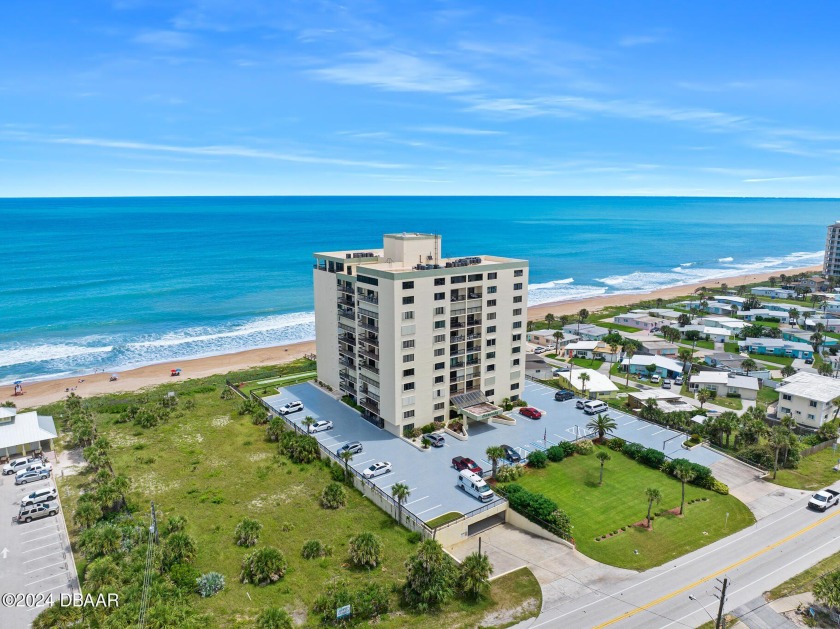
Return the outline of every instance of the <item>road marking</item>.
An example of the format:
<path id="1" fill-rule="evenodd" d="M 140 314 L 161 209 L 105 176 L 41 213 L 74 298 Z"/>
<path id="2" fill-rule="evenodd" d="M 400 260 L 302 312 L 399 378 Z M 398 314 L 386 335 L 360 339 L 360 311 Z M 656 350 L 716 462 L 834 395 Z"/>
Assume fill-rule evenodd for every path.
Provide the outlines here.
<path id="1" fill-rule="evenodd" d="M 29 574 L 40 571 L 41 570 L 59 565 L 67 564 L 65 560 L 59 562 L 28 571 L 23 573 L 24 574 Z"/>
<path id="2" fill-rule="evenodd" d="M 23 540 L 23 543 L 29 543 L 33 541 L 36 541 L 41 539 L 45 539 L 54 536 L 52 535 L 48 535 L 37 538 L 34 538 L 30 540 Z M 58 532 L 59 531 L 56 531 L 56 535 Z"/>
<path id="3" fill-rule="evenodd" d="M 382 486 L 379 487 L 382 489 L 386 489 L 398 483 L 402 483 L 406 481 L 405 480 L 404 478 L 403 480 L 397 481 L 388 485 Z"/>
<path id="4" fill-rule="evenodd" d="M 658 431 L 652 434 L 654 435 L 661 434 L 659 433 L 666 432 L 666 429 L 665 429 Z"/>
<path id="5" fill-rule="evenodd" d="M 643 430 L 649 427 L 649 425 L 644 425 L 639 428 L 636 430 Z"/>
<path id="6" fill-rule="evenodd" d="M 417 516 L 419 516 L 423 514 L 438 508 L 442 506 L 442 504 L 440 504 L 415 514 Z"/>
<path id="7" fill-rule="evenodd" d="M 39 528 L 41 529 L 36 529 L 28 530 L 22 533 L 22 535 L 26 535 L 31 533 L 48 529 L 53 527 L 57 530 L 59 529 L 55 523 L 51 523 L 46 526 Z"/>
<path id="8" fill-rule="evenodd" d="M 408 506 L 429 498 L 429 496 L 428 495 L 418 499 L 411 502 L 405 503 L 404 507 L 405 506 Z"/>
<path id="9" fill-rule="evenodd" d="M 29 563 L 35 561 L 55 555 L 59 554 L 63 554 L 65 552 L 62 550 L 58 551 L 56 551 L 47 555 L 39 557 L 35 559 L 25 561 L 22 563 Z"/>
<path id="10" fill-rule="evenodd" d="M 373 461 L 377 459 L 372 458 L 365 461 L 358 463 L 354 464 L 357 465 L 364 465 Z"/>
<path id="11" fill-rule="evenodd" d="M 22 553 L 26 553 L 35 551 L 52 546 L 57 544 L 61 544 L 60 540 L 40 547 L 33 548 L 28 550 L 22 551 Z"/>
<path id="12" fill-rule="evenodd" d="M 643 605 L 637 607 L 604 623 L 597 625 L 592 629 L 600 629 L 622 621 L 659 604 L 707 582 L 756 558 L 813 529 L 832 518 L 840 515 L 840 510 L 818 520 L 803 528 L 759 550 L 754 553 L 692 583 Z"/>
<path id="13" fill-rule="evenodd" d="M 631 421 L 624 424 L 622 424 L 622 426 L 626 426 L 632 424 L 632 423 L 636 423 L 637 420 L 633 419 L 635 420 L 631 420 Z"/>
<path id="14" fill-rule="evenodd" d="M 26 587 L 53 578 L 57 576 L 65 575 L 69 573 L 69 570 L 65 570 L 54 575 L 37 580 L 26 584 Z"/>

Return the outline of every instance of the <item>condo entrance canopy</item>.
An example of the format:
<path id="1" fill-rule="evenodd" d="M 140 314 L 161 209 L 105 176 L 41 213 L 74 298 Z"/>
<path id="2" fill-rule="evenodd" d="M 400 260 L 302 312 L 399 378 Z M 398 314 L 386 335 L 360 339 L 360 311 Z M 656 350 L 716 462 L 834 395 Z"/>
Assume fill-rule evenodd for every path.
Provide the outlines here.
<path id="1" fill-rule="evenodd" d="M 503 409 L 489 402 L 482 391 L 474 391 L 472 392 L 456 395 L 451 397 L 451 404 L 458 409 L 461 414 L 469 420 L 479 420 L 488 419 L 502 413 Z"/>

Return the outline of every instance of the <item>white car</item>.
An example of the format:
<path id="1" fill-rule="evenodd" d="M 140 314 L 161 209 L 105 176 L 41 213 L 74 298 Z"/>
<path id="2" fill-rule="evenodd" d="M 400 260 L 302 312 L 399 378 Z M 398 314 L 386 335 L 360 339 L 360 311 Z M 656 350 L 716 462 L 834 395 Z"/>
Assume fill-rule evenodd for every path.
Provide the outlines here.
<path id="1" fill-rule="evenodd" d="M 661 380 L 661 376 L 658 375 L 658 374 L 654 374 L 650 377 L 650 381 L 653 383 L 659 383 Z"/>
<path id="2" fill-rule="evenodd" d="M 384 474 L 388 473 L 392 471 L 392 466 L 390 462 L 382 461 L 384 462 L 378 462 L 372 465 L 366 469 L 361 473 L 364 478 L 372 478 Z"/>
<path id="3" fill-rule="evenodd" d="M 48 487 L 32 492 L 21 500 L 21 507 L 24 507 L 43 502 L 56 500 L 58 494 L 55 487 Z"/>
<path id="4" fill-rule="evenodd" d="M 310 426 L 309 431 L 311 433 L 315 433 L 327 430 L 331 430 L 333 427 L 333 422 L 326 420 L 322 420 L 316 422 Z"/>
<path id="5" fill-rule="evenodd" d="M 38 460 L 34 457 L 22 457 L 24 458 L 15 459 L 4 465 L 2 471 L 2 475 L 9 475 L 20 471 L 33 462 Z"/>
<path id="6" fill-rule="evenodd" d="M 285 415 L 303 410 L 304 406 L 302 402 L 298 400 L 286 404 L 278 409 L 278 414 Z"/>
<path id="7" fill-rule="evenodd" d="M 546 350 L 547 349 L 543 346 L 538 346 L 534 349 L 534 353 L 536 354 L 540 354 L 545 352 Z"/>

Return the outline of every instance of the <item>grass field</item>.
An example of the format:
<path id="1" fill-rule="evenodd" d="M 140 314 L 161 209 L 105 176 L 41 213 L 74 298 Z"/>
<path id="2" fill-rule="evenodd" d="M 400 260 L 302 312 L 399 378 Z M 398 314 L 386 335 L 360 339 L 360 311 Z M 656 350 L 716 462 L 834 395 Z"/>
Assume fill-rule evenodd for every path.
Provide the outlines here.
<path id="1" fill-rule="evenodd" d="M 112 444 L 111 457 L 115 471 L 132 479 L 128 499 L 142 513 L 148 512 L 150 500 L 155 500 L 159 519 L 181 514 L 188 519 L 186 530 L 196 541 L 198 550 L 195 565 L 201 572 L 218 571 L 226 577 L 226 589 L 211 598 L 190 597 L 197 611 L 211 615 L 208 627 L 251 627 L 258 612 L 268 606 L 279 606 L 303 619 L 327 582 L 334 577 L 345 577 L 355 585 L 361 579 L 389 585 L 400 584 L 405 574 L 404 562 L 417 549 L 408 539 L 408 532 L 356 491 L 347 489 L 347 506 L 334 510 L 321 508 L 318 498 L 332 478 L 323 463 L 297 465 L 277 453 L 277 445 L 264 440 L 264 428 L 237 414 L 240 399 L 220 400 L 223 378 L 175 385 L 180 405 L 168 422 L 150 429 L 115 422 L 117 415 L 97 413 L 97 425 Z M 536 614 L 540 601 L 525 610 L 526 601 L 539 597 L 539 585 L 529 571 L 494 581 L 489 597 L 474 603 L 456 599 L 431 617 L 401 611 L 377 622 L 380 627 L 468 627 L 494 624 L 486 618 L 502 618 L 502 624 Z M 239 577 L 242 559 L 250 550 L 234 545 L 233 529 L 244 516 L 259 520 L 263 526 L 258 546 L 272 545 L 285 553 L 290 569 L 279 583 L 263 587 L 240 584 Z M 349 537 L 370 530 L 383 540 L 384 562 L 374 570 L 356 570 L 347 564 Z M 74 540 L 78 533 L 69 518 L 87 479 L 84 474 L 59 480 L 69 529 Z M 307 561 L 300 556 L 303 542 L 315 538 L 332 547 L 333 556 Z M 158 393 L 174 389 L 169 384 Z"/>
<path id="2" fill-rule="evenodd" d="M 435 528 L 442 525 L 453 521 L 463 517 L 462 513 L 453 511 L 446 513 L 431 520 L 426 523 L 430 528 Z"/>
<path id="3" fill-rule="evenodd" d="M 679 343 L 682 347 L 692 348 L 697 349 L 697 348 L 710 350 L 714 350 L 714 341 L 698 340 L 697 342 L 684 340 Z"/>
<path id="4" fill-rule="evenodd" d="M 765 354 L 749 353 L 749 356 L 754 359 L 784 366 L 791 365 L 793 361 L 793 357 L 783 356 L 778 356 L 769 354 Z"/>
<path id="5" fill-rule="evenodd" d="M 779 397 L 779 393 L 774 389 L 767 387 L 763 387 L 758 391 L 757 398 L 757 402 L 764 403 L 762 404 L 768 405 L 778 401 Z"/>
<path id="6" fill-rule="evenodd" d="M 822 576 L 827 573 L 840 569 L 840 552 L 819 562 L 815 565 L 772 589 L 767 593 L 767 599 L 772 600 L 811 591 L 815 582 Z"/>
<path id="7" fill-rule="evenodd" d="M 569 514 L 574 528 L 573 533 L 578 550 L 595 560 L 619 567 L 641 570 L 650 568 L 709 544 L 754 523 L 755 519 L 747 507 L 732 496 L 725 496 L 689 485 L 686 489 L 686 501 L 703 497 L 708 500 L 686 505 L 686 516 L 665 515 L 655 518 L 652 531 L 630 525 L 644 520 L 647 510 L 645 488 L 657 486 L 663 493 L 663 503 L 654 506 L 654 512 L 679 507 L 681 486 L 676 479 L 641 464 L 621 454 L 604 448 L 612 458 L 606 463 L 603 486 L 598 486 L 600 464 L 595 455 L 575 456 L 541 470 L 530 469 L 518 482 L 529 490 L 543 494 L 554 500 Z M 614 537 L 598 542 L 595 537 L 611 533 L 623 527 L 629 527 Z M 727 511 L 729 515 L 728 524 L 724 529 Z"/>
<path id="8" fill-rule="evenodd" d="M 827 448 L 808 457 L 802 458 L 797 469 L 780 469 L 775 480 L 770 481 L 786 487 L 808 490 L 818 490 L 830 485 L 840 479 L 840 472 L 833 471 L 833 466 L 837 464 L 840 453 L 835 452 L 832 448 Z"/>
<path id="9" fill-rule="evenodd" d="M 618 324 L 611 321 L 611 317 L 608 318 L 599 320 L 596 323 L 596 324 L 609 329 L 615 330 L 621 332 L 636 333 L 642 330 L 629 326 Z"/>
<path id="10" fill-rule="evenodd" d="M 739 348 L 737 342 L 724 342 L 724 351 L 728 353 L 732 353 L 739 354 Z"/>
<path id="11" fill-rule="evenodd" d="M 597 359 L 577 358 L 577 357 L 572 359 L 573 364 L 580 367 L 592 369 L 597 371 L 599 368 L 605 361 Z"/>

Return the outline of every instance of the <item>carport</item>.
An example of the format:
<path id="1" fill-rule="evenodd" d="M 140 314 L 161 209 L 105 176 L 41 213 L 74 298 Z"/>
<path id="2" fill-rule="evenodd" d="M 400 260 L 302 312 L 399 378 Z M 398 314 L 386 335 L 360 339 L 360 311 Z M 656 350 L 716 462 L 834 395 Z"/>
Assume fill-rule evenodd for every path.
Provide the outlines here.
<path id="1" fill-rule="evenodd" d="M 455 412 L 461 415 L 465 422 L 474 421 L 482 421 L 486 423 L 492 418 L 501 414 L 503 409 L 489 402 L 482 391 L 475 391 L 454 396 L 453 395 L 450 401 Z"/>
<path id="2" fill-rule="evenodd" d="M 52 416 L 38 415 L 36 411 L 20 413 L 14 408 L 2 407 L 0 411 L 0 462 L 5 462 L 12 458 L 34 452 L 38 453 L 53 450 L 53 441 L 57 436 L 57 432 Z"/>

